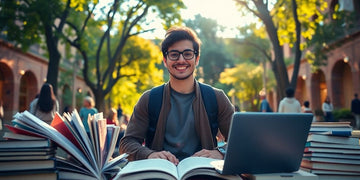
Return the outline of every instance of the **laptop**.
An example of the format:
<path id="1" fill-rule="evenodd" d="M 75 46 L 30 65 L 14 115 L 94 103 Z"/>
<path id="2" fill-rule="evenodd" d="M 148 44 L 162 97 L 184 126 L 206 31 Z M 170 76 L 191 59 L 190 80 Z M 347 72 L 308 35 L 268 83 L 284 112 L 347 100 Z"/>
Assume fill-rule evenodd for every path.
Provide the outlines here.
<path id="1" fill-rule="evenodd" d="M 302 159 L 305 145 L 311 124 L 313 115 L 309 113 L 272 113 L 250 112 L 243 113 L 241 112 L 236 112 L 233 116 L 228 137 L 227 150 L 223 163 L 222 169 L 218 169 L 219 173 L 224 175 L 237 174 L 253 174 L 272 173 L 293 172 L 298 170 Z"/>

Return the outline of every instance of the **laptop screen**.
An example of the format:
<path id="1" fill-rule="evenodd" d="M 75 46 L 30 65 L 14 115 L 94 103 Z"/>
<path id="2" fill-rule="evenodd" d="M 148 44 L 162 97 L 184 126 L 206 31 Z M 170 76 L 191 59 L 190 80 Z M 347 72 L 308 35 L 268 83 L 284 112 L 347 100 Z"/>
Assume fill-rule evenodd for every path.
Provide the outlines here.
<path id="1" fill-rule="evenodd" d="M 240 174 L 247 173 L 251 174 L 266 173 L 293 172 L 299 169 L 306 141 L 312 121 L 312 114 L 308 113 L 272 113 L 250 112 L 243 113 L 241 112 L 234 113 L 230 128 L 227 151 L 225 156 L 222 174 Z"/>

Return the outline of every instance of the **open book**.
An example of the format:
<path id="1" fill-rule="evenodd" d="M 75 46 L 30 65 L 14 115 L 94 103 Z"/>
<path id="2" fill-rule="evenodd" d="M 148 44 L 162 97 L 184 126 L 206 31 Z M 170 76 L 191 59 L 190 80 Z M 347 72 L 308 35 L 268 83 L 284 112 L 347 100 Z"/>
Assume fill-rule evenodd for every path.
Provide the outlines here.
<path id="1" fill-rule="evenodd" d="M 182 160 L 177 166 L 167 160 L 161 159 L 149 159 L 134 161 L 129 162 L 116 176 L 113 180 L 127 180 L 150 179 L 164 179 L 169 180 L 173 179 L 175 180 L 186 179 L 195 177 L 199 177 L 202 179 L 242 179 L 240 176 L 222 175 L 218 173 L 215 169 L 216 164 L 221 160 L 214 159 L 201 157 L 189 157 Z"/>
<path id="2" fill-rule="evenodd" d="M 56 167 L 60 171 L 66 171 L 70 173 L 81 173 L 88 176 L 94 177 L 94 179 L 105 179 L 114 176 L 126 163 L 127 154 L 123 154 L 115 158 L 112 157 L 120 129 L 120 127 L 113 125 L 107 125 L 102 113 L 95 114 L 93 117 L 89 115 L 88 122 L 91 130 L 89 138 L 86 132 L 82 122 L 76 110 L 71 113 L 65 113 L 61 117 L 57 112 L 50 126 L 46 123 L 27 111 L 21 112 L 14 115 L 13 125 L 9 129 L 14 133 L 26 135 L 32 135 L 38 137 L 42 137 L 50 139 L 69 154 L 68 163 L 58 163 Z M 62 164 L 68 164 L 65 166 Z"/>

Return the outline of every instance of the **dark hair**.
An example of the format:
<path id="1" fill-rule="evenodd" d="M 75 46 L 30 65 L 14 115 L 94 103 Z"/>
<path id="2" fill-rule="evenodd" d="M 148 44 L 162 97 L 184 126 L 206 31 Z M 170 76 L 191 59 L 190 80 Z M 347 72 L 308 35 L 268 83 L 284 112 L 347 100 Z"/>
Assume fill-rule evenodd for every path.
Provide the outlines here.
<path id="1" fill-rule="evenodd" d="M 286 89 L 286 97 L 290 97 L 288 98 L 293 97 L 294 97 L 294 93 L 295 93 L 293 88 L 289 87 Z"/>
<path id="2" fill-rule="evenodd" d="M 56 98 L 54 94 L 52 85 L 47 83 L 45 83 L 42 87 L 39 95 L 37 105 L 40 111 L 45 112 L 50 112 L 54 107 L 55 102 L 56 104 Z"/>
<path id="3" fill-rule="evenodd" d="M 189 40 L 193 42 L 193 46 L 194 50 L 196 53 L 196 58 L 200 53 L 201 40 L 198 37 L 196 33 L 190 28 L 186 27 L 182 27 L 174 26 L 176 27 L 171 27 L 171 28 L 167 30 L 165 37 L 161 45 L 161 49 L 163 54 L 163 57 L 166 58 L 166 52 L 167 52 L 169 47 L 173 45 L 175 43 L 182 40 Z"/>
<path id="4" fill-rule="evenodd" d="M 310 103 L 309 101 L 305 101 L 304 104 L 305 107 L 309 107 Z"/>

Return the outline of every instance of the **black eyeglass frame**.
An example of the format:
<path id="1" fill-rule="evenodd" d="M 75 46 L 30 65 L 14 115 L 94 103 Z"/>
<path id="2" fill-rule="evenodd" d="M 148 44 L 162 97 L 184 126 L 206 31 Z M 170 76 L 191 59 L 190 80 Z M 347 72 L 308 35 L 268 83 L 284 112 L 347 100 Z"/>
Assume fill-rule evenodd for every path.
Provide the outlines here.
<path id="1" fill-rule="evenodd" d="M 194 56 L 197 56 L 198 54 L 198 52 L 196 50 L 186 49 L 185 50 L 181 52 L 177 50 L 171 50 L 170 52 L 174 52 L 178 53 L 178 56 L 174 59 L 170 58 L 169 56 L 169 51 L 166 51 L 165 55 L 167 56 L 169 60 L 174 61 L 178 61 L 180 57 L 181 54 L 185 60 L 190 60 L 194 58 Z M 185 52 L 193 52 L 193 56 L 190 58 L 186 58 L 184 55 Z"/>

